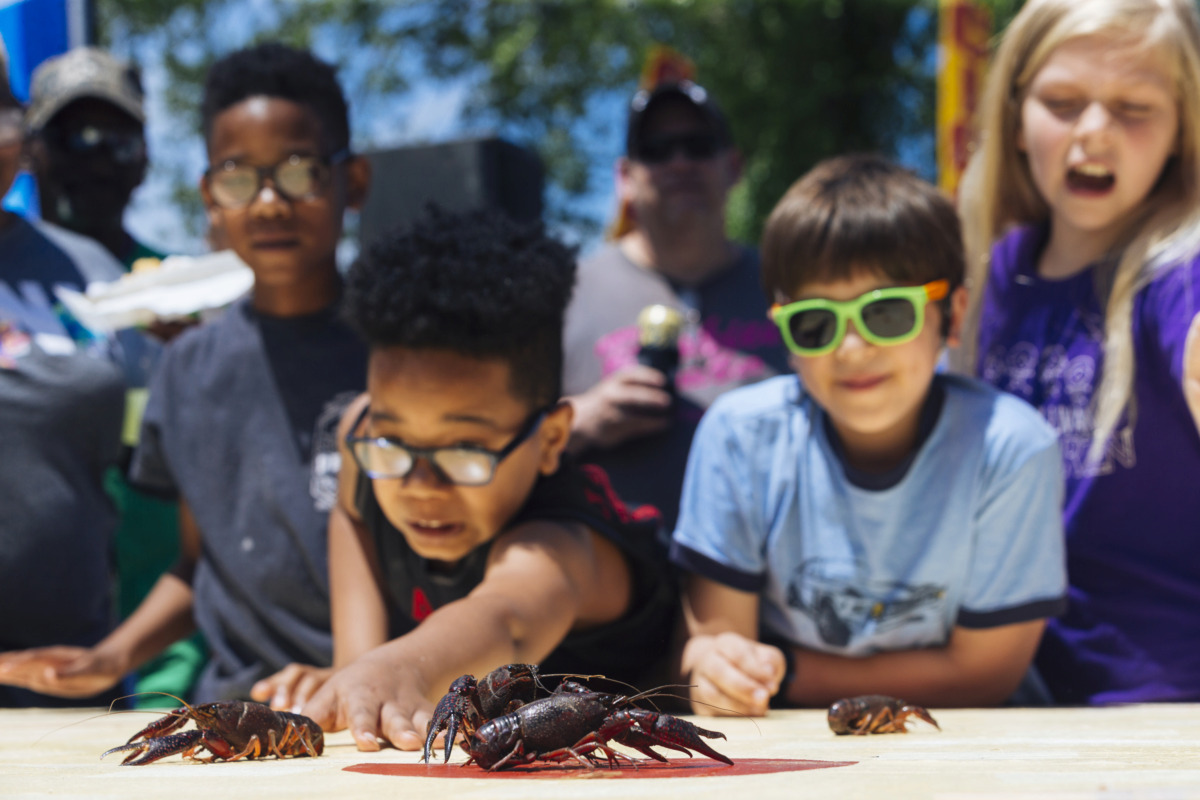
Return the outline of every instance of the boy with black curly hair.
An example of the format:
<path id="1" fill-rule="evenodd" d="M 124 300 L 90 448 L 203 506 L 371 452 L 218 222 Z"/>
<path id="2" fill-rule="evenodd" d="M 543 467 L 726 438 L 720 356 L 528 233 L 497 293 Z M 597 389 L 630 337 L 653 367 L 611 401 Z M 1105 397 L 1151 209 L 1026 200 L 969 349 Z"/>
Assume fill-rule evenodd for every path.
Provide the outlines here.
<path id="1" fill-rule="evenodd" d="M 544 672 L 598 673 L 637 684 L 665 662 L 671 642 L 677 595 L 666 574 L 660 519 L 654 509 L 629 510 L 614 496 L 602 471 L 577 466 L 564 457 L 573 409 L 561 399 L 562 318 L 574 284 L 574 252 L 543 233 L 540 225 L 523 226 L 493 211 L 453 215 L 431 208 L 412 228 L 385 235 L 363 254 L 348 275 L 345 314 L 369 343 L 368 392 L 349 408 L 341 426 L 344 445 L 338 500 L 329 527 L 335 662 L 341 668 L 302 709 L 327 730 L 350 728 L 360 749 L 375 750 L 381 735 L 403 750 L 420 748 L 433 704 L 460 674 L 483 674 L 509 662 L 540 663 Z"/>
<path id="2" fill-rule="evenodd" d="M 195 702 L 250 697 L 255 684 L 292 662 L 328 665 L 332 657 L 325 525 L 336 494 L 338 468 L 337 425 L 346 404 L 361 392 L 366 378 L 366 349 L 337 313 L 343 286 L 335 257 L 346 209 L 361 205 L 369 184 L 369 166 L 350 154 L 346 103 L 333 68 L 308 52 L 268 42 L 224 57 L 209 70 L 205 89 L 203 127 L 209 163 L 200 187 L 210 220 L 255 275 L 252 292 L 215 321 L 185 332 L 170 344 L 155 375 L 132 470 L 134 481 L 180 500 L 181 559 L 119 628 L 93 648 L 47 648 L 26 653 L 3 679 L 24 682 L 42 692 L 70 696 L 90 694 L 111 685 L 173 641 L 200 628 L 210 649 L 210 660 L 195 689 Z"/>

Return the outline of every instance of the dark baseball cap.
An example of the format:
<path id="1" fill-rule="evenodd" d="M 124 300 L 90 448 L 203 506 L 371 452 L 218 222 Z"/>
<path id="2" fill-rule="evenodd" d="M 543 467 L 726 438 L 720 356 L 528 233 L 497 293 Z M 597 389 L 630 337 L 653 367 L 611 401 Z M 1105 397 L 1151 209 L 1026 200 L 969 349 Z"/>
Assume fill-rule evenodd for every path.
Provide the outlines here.
<path id="1" fill-rule="evenodd" d="M 728 123 L 723 113 L 707 90 L 690 80 L 661 83 L 651 89 L 638 90 L 631 101 L 626 140 L 626 155 L 634 159 L 638 157 L 647 121 L 654 109 L 668 99 L 681 99 L 694 108 L 709 125 L 722 149 L 732 146 L 733 142 Z"/>
<path id="2" fill-rule="evenodd" d="M 32 77 L 26 124 L 30 130 L 39 130 L 60 111 L 74 101 L 85 98 L 97 98 L 111 103 L 129 114 L 139 122 L 145 122 L 144 95 L 138 70 L 127 63 L 121 62 L 105 51 L 90 47 L 79 47 L 41 63 L 35 70 Z"/>

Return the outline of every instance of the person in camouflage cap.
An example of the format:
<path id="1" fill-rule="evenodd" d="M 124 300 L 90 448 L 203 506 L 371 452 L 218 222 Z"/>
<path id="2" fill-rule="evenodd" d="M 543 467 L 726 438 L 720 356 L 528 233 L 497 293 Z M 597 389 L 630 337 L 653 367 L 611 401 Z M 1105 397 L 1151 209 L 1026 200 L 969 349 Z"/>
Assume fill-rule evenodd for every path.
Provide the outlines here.
<path id="1" fill-rule="evenodd" d="M 83 46 L 41 63 L 33 73 L 26 123 L 29 136 L 29 153 L 40 196 L 40 212 L 44 219 L 99 241 L 128 268 L 140 257 L 162 258 L 162 254 L 138 242 L 124 227 L 124 213 L 133 193 L 145 177 L 148 161 L 144 130 L 144 95 L 138 70 L 104 51 Z"/>

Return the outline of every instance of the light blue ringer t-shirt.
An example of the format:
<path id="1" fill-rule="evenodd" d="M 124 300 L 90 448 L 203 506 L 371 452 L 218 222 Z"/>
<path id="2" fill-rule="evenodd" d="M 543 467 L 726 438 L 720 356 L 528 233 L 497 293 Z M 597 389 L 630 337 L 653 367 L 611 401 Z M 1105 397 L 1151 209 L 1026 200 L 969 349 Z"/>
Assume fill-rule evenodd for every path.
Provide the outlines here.
<path id="1" fill-rule="evenodd" d="M 1055 434 L 1030 405 L 967 377 L 937 375 L 934 388 L 941 403 L 930 411 L 926 435 L 905 469 L 886 486 L 867 488 L 841 460 L 822 411 L 793 375 L 774 378 L 722 395 L 702 419 L 689 458 L 671 559 L 682 568 L 737 589 L 761 594 L 761 636 L 836 654 L 857 656 L 945 644 L 954 626 L 985 628 L 1058 615 L 1066 606 L 1066 583 L 1061 510 L 1062 494 L 1061 462 Z"/>

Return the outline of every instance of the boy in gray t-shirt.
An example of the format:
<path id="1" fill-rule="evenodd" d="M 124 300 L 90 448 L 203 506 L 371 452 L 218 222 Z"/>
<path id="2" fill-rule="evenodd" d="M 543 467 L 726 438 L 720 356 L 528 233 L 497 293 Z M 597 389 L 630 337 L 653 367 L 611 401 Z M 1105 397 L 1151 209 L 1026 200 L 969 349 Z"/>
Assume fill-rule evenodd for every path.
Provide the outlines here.
<path id="1" fill-rule="evenodd" d="M 53 695 L 77 696 L 110 686 L 173 641 L 199 627 L 210 649 L 210 660 L 195 690 L 194 702 L 251 697 L 256 683 L 294 662 L 329 666 L 332 658 L 325 531 L 339 464 L 334 432 L 342 404 L 365 386 L 366 349 L 337 313 L 342 284 L 336 256 L 345 209 L 361 204 L 370 180 L 365 160 L 350 154 L 346 103 L 333 68 L 310 53 L 270 42 L 226 55 L 209 70 L 202 114 L 209 165 L 200 188 L 211 220 L 255 276 L 252 292 L 214 322 L 193 328 L 172 341 L 155 373 L 132 474 L 141 485 L 180 497 L 181 559 L 175 568 L 160 578 L 142 604 L 113 634 L 91 648 L 44 648 L 23 654 L 20 671 L 3 677 Z"/>

